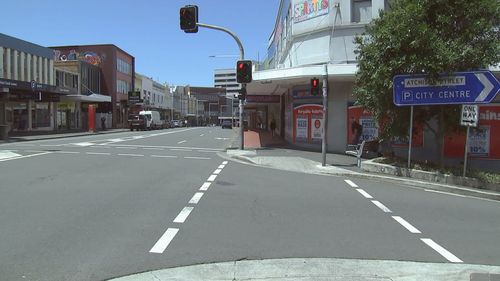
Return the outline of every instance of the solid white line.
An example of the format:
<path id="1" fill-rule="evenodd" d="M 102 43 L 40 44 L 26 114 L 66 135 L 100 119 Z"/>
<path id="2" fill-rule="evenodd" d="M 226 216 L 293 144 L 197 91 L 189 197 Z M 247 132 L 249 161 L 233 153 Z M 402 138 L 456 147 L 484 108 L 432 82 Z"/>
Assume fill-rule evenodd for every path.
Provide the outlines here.
<path id="1" fill-rule="evenodd" d="M 180 141 L 176 144 L 181 144 L 187 142 L 186 140 L 181 140 L 183 141 Z"/>
<path id="2" fill-rule="evenodd" d="M 118 149 L 137 149 L 137 147 L 115 147 Z"/>
<path id="3" fill-rule="evenodd" d="M 54 153 L 67 154 L 78 154 L 81 152 L 69 151 L 57 151 Z"/>
<path id="4" fill-rule="evenodd" d="M 105 153 L 91 152 L 86 152 L 86 154 L 91 155 L 112 155 L 109 153 Z"/>
<path id="5" fill-rule="evenodd" d="M 223 170 L 219 169 L 217 169 L 212 173 L 215 174 L 221 174 L 219 173 Z"/>
<path id="6" fill-rule="evenodd" d="M 451 193 L 440 191 L 434 190 L 424 189 L 425 191 L 437 193 L 442 194 L 450 195 L 460 197 L 465 197 L 467 196 L 463 195 Z"/>
<path id="7" fill-rule="evenodd" d="M 392 212 L 392 211 L 380 202 L 375 200 L 372 200 L 370 201 L 378 207 L 385 212 Z"/>
<path id="8" fill-rule="evenodd" d="M 56 144 L 58 145 L 52 144 L 48 144 L 46 145 L 42 144 L 38 146 L 45 147 L 56 147 L 63 146 L 63 144 Z"/>
<path id="9" fill-rule="evenodd" d="M 185 149 L 169 149 L 172 151 L 179 151 L 190 152 L 193 150 Z"/>
<path id="10" fill-rule="evenodd" d="M 184 223 L 187 218 L 194 208 L 195 207 L 184 207 L 178 215 L 174 220 L 173 222 L 176 223 Z"/>
<path id="11" fill-rule="evenodd" d="M 174 228 L 168 228 L 166 231 L 150 250 L 149 252 L 152 253 L 163 253 L 175 236 L 179 230 L 180 229 Z"/>
<path id="12" fill-rule="evenodd" d="M 412 233 L 421 233 L 420 231 L 405 220 L 402 218 L 398 216 L 392 216 L 392 218 L 402 225 L 404 227 L 409 231 Z"/>
<path id="13" fill-rule="evenodd" d="M 220 165 L 219 164 L 218 169 L 222 169 L 226 166 L 224 165 Z"/>
<path id="14" fill-rule="evenodd" d="M 162 151 L 165 149 L 161 148 L 144 148 L 142 149 L 149 150 L 153 150 Z"/>
<path id="15" fill-rule="evenodd" d="M 16 157 L 5 159 L 0 160 L 0 162 L 6 161 L 19 159 L 32 157 L 37 156 L 53 153 L 51 152 L 44 152 L 42 153 L 34 154 L 23 156 Z"/>
<path id="16" fill-rule="evenodd" d="M 226 165 L 227 163 L 228 165 L 228 161 L 223 161 L 222 164 Z"/>
<path id="17" fill-rule="evenodd" d="M 192 157 L 186 156 L 188 157 L 184 157 L 184 159 L 190 159 L 205 160 L 209 160 L 212 158 L 202 157 Z"/>
<path id="18" fill-rule="evenodd" d="M 218 152 L 224 151 L 224 149 L 211 148 L 203 147 L 196 147 L 176 146 L 168 146 L 148 145 L 138 145 L 120 144 L 110 144 L 110 146 L 115 147 L 124 147 L 128 146 L 141 148 L 150 147 L 158 148 L 175 149 L 187 149 L 200 150 L 204 150 Z"/>
<path id="19" fill-rule="evenodd" d="M 207 181 L 212 182 L 216 179 L 217 175 L 211 175 L 207 180 Z"/>
<path id="20" fill-rule="evenodd" d="M 461 263 L 464 262 L 444 248 L 442 247 L 431 239 L 427 238 L 421 238 L 421 240 L 444 257 L 449 261 L 455 263 Z"/>
<path id="21" fill-rule="evenodd" d="M 178 158 L 178 156 L 162 155 L 151 155 L 151 157 L 160 158 Z"/>
<path id="22" fill-rule="evenodd" d="M 145 155 L 139 154 L 118 154 L 116 155 L 123 156 L 127 156 L 138 157 L 142 157 Z"/>
<path id="23" fill-rule="evenodd" d="M 205 194 L 202 192 L 197 192 L 197 194 L 196 192 L 188 203 L 191 204 L 196 204 L 200 201 L 201 197 Z"/>
<path id="24" fill-rule="evenodd" d="M 370 199 L 374 198 L 372 196 L 362 189 L 355 189 L 366 198 Z"/>
<path id="25" fill-rule="evenodd" d="M 350 180 L 344 180 L 346 183 L 352 187 L 356 188 L 359 187 L 359 186 L 355 184 L 355 183 Z"/>
<path id="26" fill-rule="evenodd" d="M 211 184 L 210 182 L 204 182 L 202 186 L 200 188 L 201 191 L 207 191 Z"/>

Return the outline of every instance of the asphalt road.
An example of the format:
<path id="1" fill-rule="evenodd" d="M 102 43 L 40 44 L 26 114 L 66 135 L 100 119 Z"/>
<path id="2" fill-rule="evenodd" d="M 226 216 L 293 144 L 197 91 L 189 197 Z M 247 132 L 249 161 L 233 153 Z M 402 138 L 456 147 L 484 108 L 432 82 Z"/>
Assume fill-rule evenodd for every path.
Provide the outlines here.
<path id="1" fill-rule="evenodd" d="M 500 265 L 500 203 L 425 191 L 376 181 L 288 172 L 245 165 L 219 157 L 232 136 L 232 131 L 218 128 L 178 128 L 159 131 L 117 133 L 104 136 L 90 136 L 7 144 L 0 145 L 0 156 L 8 151 L 20 156 L 0 159 L 0 280 L 101 280 L 155 269 L 211 262 L 253 259 L 299 257 L 335 257 L 344 258 Z"/>

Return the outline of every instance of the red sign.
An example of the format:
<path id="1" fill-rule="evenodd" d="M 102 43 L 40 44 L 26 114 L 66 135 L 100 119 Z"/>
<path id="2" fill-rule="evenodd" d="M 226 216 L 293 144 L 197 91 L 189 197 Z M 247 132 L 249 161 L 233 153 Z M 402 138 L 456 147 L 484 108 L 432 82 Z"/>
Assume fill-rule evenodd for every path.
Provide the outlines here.
<path id="1" fill-rule="evenodd" d="M 280 96 L 278 95 L 247 95 L 246 98 L 246 102 L 249 103 L 280 103 Z"/>
<path id="2" fill-rule="evenodd" d="M 295 105 L 293 112 L 293 141 L 301 143 L 314 143 L 321 142 L 321 121 L 320 121 L 323 117 L 323 106 L 318 104 L 304 104 L 300 105 Z M 314 126 L 310 125 L 314 122 Z M 311 127 L 315 127 L 314 131 Z"/>
<path id="3" fill-rule="evenodd" d="M 479 119 L 478 128 L 471 128 L 469 139 L 469 152 L 471 157 L 491 159 L 500 159 L 500 105 L 486 105 L 484 106 L 479 106 Z M 456 133 L 445 136 L 444 141 L 444 150 L 443 150 L 445 157 L 454 157 L 459 158 L 464 157 L 465 143 L 465 133 Z"/>

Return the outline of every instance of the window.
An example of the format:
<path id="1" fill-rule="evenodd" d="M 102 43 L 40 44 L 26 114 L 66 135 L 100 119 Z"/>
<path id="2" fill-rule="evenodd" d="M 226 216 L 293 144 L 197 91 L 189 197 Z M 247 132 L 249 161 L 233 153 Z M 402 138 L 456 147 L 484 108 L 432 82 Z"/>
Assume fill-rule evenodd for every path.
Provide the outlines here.
<path id="1" fill-rule="evenodd" d="M 117 70 L 122 73 L 129 74 L 131 74 L 131 65 L 123 60 L 119 58 L 117 60 Z"/>
<path id="2" fill-rule="evenodd" d="M 368 22 L 371 20 L 372 16 L 372 5 L 371 0 L 353 0 L 353 7 L 352 22 Z"/>
<path id="3" fill-rule="evenodd" d="M 130 83 L 127 82 L 119 79 L 117 81 L 117 92 L 120 93 L 124 94 L 128 94 L 128 91 L 130 91 Z"/>

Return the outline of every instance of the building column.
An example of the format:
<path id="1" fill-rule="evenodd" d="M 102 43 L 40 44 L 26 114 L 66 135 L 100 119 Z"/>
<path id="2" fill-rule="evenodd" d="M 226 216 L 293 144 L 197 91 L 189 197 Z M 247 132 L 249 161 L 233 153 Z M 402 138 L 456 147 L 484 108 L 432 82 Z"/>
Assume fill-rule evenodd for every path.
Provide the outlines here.
<path id="1" fill-rule="evenodd" d="M 35 105 L 34 101 L 33 100 L 29 100 L 28 103 L 28 130 L 31 131 L 33 127 L 32 120 L 32 110 Z"/>
<path id="2" fill-rule="evenodd" d="M 2 47 L 0 47 L 0 78 L 5 78 L 4 75 L 4 61 L 3 57 L 4 53 L 4 48 Z"/>
<path id="3" fill-rule="evenodd" d="M 17 50 L 14 50 L 14 61 L 12 62 L 14 67 L 13 66 L 13 70 L 12 79 L 15 80 L 19 80 L 18 73 L 18 56 L 19 54 Z"/>
<path id="4" fill-rule="evenodd" d="M 49 74 L 48 73 L 48 60 L 47 58 L 43 58 L 43 78 L 44 84 L 50 84 L 48 78 Z"/>
<path id="5" fill-rule="evenodd" d="M 57 84 L 55 83 L 54 74 L 54 62 L 51 58 L 49 61 L 49 82 L 48 84 L 53 85 Z"/>
<path id="6" fill-rule="evenodd" d="M 38 57 L 37 62 L 38 62 L 37 71 L 38 69 L 37 75 L 38 79 L 37 82 L 42 83 L 44 83 L 43 78 L 43 59 L 42 57 Z"/>
<path id="7" fill-rule="evenodd" d="M 6 70 L 6 74 L 7 74 L 5 78 L 7 79 L 11 79 L 12 78 L 11 73 L 11 50 L 10 48 L 6 48 L 6 65 L 7 69 Z"/>
<path id="8" fill-rule="evenodd" d="M 25 79 L 25 55 L 27 55 L 23 52 L 21 52 L 20 55 L 20 75 L 19 80 L 23 81 L 27 81 Z"/>
<path id="9" fill-rule="evenodd" d="M 32 82 L 30 81 L 32 81 L 31 72 L 31 66 L 32 62 L 31 59 L 32 55 L 28 53 L 26 54 L 27 74 L 26 81 Z"/>
<path id="10" fill-rule="evenodd" d="M 32 56 L 33 63 L 32 67 L 33 65 L 32 74 L 32 78 L 31 76 L 32 80 L 39 82 L 38 81 L 38 65 L 37 56 L 33 55 Z"/>

